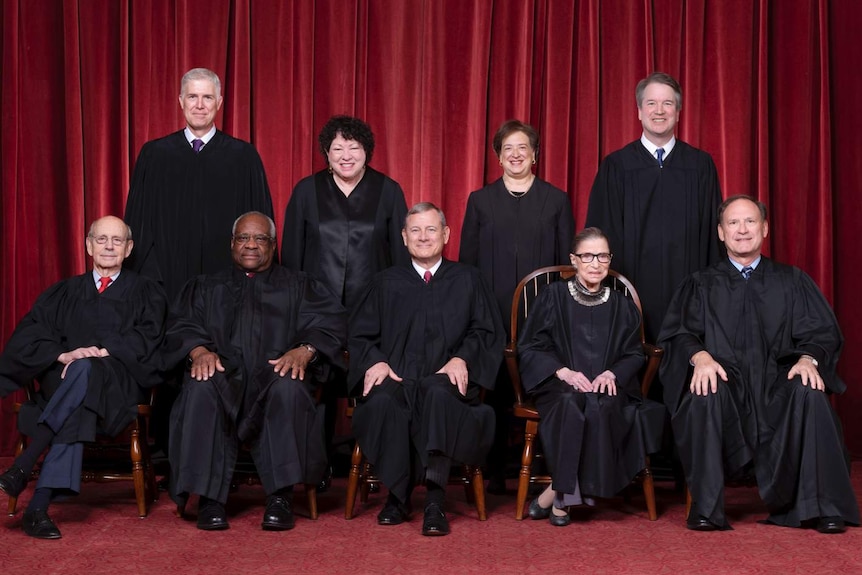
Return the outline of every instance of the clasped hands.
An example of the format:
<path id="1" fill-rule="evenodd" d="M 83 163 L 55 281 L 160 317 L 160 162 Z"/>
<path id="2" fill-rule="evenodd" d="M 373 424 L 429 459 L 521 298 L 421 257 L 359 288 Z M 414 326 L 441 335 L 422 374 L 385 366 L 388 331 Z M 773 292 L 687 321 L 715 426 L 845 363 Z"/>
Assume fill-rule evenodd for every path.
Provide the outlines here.
<path id="1" fill-rule="evenodd" d="M 581 372 L 575 371 L 567 367 L 561 367 L 555 374 L 557 378 L 581 392 L 588 392 L 605 393 L 612 396 L 617 394 L 615 375 L 609 370 L 604 371 L 591 381 Z"/>
<path id="2" fill-rule="evenodd" d="M 268 360 L 274 371 L 282 378 L 289 372 L 291 379 L 304 380 L 306 369 L 314 354 L 304 346 L 301 346 L 290 350 L 276 359 Z M 192 379 L 199 381 L 205 381 L 212 377 L 216 371 L 221 372 L 226 371 L 218 354 L 207 349 L 203 346 L 197 346 L 189 354 L 191 365 L 190 370 Z"/>
<path id="3" fill-rule="evenodd" d="M 719 377 L 724 382 L 728 382 L 727 373 L 723 368 L 707 351 L 703 350 L 694 354 L 691 359 L 693 370 L 690 386 L 691 393 L 704 396 L 710 393 L 717 393 Z M 819 391 L 825 391 L 825 385 L 814 363 L 809 356 L 802 355 L 788 373 L 787 379 L 790 380 L 799 375 L 803 384 Z"/>
<path id="4" fill-rule="evenodd" d="M 467 388 L 469 380 L 467 366 L 465 361 L 458 357 L 453 357 L 439 370 L 435 373 L 447 375 L 451 384 L 457 386 L 459 392 L 462 396 L 466 396 Z M 371 366 L 366 372 L 364 378 L 363 393 L 363 397 L 366 397 L 374 386 L 380 385 L 387 377 L 397 382 L 404 381 L 391 368 L 388 363 L 381 361 Z"/>
<path id="5" fill-rule="evenodd" d="M 106 357 L 110 355 L 107 349 L 94 346 L 82 347 L 63 353 L 58 356 L 57 361 L 65 365 L 61 373 L 61 379 L 64 379 L 69 365 L 76 360 L 81 359 L 95 357 Z"/>

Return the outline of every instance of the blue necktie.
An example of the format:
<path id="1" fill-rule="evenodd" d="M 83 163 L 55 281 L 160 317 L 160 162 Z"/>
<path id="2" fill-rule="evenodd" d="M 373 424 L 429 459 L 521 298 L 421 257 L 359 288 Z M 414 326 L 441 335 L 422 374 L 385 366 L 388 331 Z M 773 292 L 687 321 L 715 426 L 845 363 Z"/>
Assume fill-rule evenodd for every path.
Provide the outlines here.
<path id="1" fill-rule="evenodd" d="M 194 139 L 192 142 L 193 149 L 195 153 L 199 153 L 202 148 L 204 144 L 204 142 L 200 139 Z"/>
<path id="2" fill-rule="evenodd" d="M 750 266 L 746 266 L 742 268 L 741 273 L 744 279 L 747 280 L 749 279 L 754 269 Z"/>
<path id="3" fill-rule="evenodd" d="M 664 152 L 665 152 L 663 148 L 659 148 L 656 150 L 656 154 L 660 168 L 663 167 L 663 160 Z"/>

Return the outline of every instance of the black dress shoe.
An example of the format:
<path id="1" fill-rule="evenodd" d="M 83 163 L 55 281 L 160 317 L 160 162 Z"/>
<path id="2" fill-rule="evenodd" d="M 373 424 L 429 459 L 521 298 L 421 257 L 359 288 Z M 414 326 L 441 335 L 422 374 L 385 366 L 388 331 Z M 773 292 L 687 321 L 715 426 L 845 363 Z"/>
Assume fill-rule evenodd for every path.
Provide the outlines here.
<path id="1" fill-rule="evenodd" d="M 549 520 L 550 524 L 557 527 L 563 527 L 568 526 L 571 522 L 571 518 L 568 512 L 562 516 L 550 513 Z"/>
<path id="2" fill-rule="evenodd" d="M 277 531 L 291 530 L 295 525 L 295 519 L 291 507 L 291 503 L 286 497 L 278 495 L 270 495 L 267 499 L 267 505 L 263 517 L 262 525 L 262 530 Z"/>
<path id="3" fill-rule="evenodd" d="M 819 518 L 816 526 L 816 530 L 821 533 L 828 534 L 837 534 L 845 532 L 846 528 L 845 524 L 842 518 L 835 516 L 831 516 Z"/>
<path id="4" fill-rule="evenodd" d="M 530 518 L 534 520 L 538 520 L 547 519 L 551 514 L 551 507 L 545 508 L 541 507 L 538 501 L 538 498 L 534 498 L 531 502 L 528 509 L 528 514 Z"/>
<path id="5" fill-rule="evenodd" d="M 439 536 L 448 535 L 450 531 L 449 523 L 439 504 L 435 503 L 430 503 L 425 508 L 422 529 L 422 535 L 427 536 Z"/>
<path id="6" fill-rule="evenodd" d="M 401 524 L 409 518 L 409 511 L 406 507 L 399 504 L 387 501 L 383 508 L 377 516 L 377 521 L 379 525 L 393 526 Z"/>
<path id="7" fill-rule="evenodd" d="M 331 485 L 331 483 L 333 472 L 332 466 L 328 466 L 324 478 L 317 484 L 316 489 L 316 493 L 324 493 L 328 491 Z"/>
<path id="8" fill-rule="evenodd" d="M 687 529 L 697 531 L 713 531 L 718 529 L 718 526 L 709 521 L 708 518 L 697 515 L 691 515 L 687 520 L 686 525 Z"/>
<path id="9" fill-rule="evenodd" d="M 205 505 L 198 509 L 197 528 L 208 531 L 225 530 L 229 528 L 224 505 L 214 501 L 210 501 Z"/>
<path id="10" fill-rule="evenodd" d="M 25 488 L 27 483 L 27 477 L 21 468 L 17 465 L 13 464 L 4 472 L 0 476 L 0 489 L 11 497 L 18 497 Z"/>
<path id="11" fill-rule="evenodd" d="M 47 514 L 46 510 L 38 509 L 33 510 L 26 510 L 23 515 L 23 527 L 24 531 L 28 536 L 41 539 L 57 539 L 61 538 L 61 534 L 59 530 Z"/>

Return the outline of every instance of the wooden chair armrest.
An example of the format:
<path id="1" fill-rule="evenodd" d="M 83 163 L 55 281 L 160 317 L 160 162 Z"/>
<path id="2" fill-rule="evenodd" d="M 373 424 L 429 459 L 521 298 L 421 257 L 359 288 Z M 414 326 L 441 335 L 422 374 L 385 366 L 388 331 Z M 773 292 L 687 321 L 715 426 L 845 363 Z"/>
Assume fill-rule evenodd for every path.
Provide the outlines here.
<path id="1" fill-rule="evenodd" d="M 646 398 L 657 373 L 664 351 L 663 349 L 652 344 L 644 342 L 643 346 L 644 352 L 647 357 L 647 362 L 641 384 L 642 397 Z"/>

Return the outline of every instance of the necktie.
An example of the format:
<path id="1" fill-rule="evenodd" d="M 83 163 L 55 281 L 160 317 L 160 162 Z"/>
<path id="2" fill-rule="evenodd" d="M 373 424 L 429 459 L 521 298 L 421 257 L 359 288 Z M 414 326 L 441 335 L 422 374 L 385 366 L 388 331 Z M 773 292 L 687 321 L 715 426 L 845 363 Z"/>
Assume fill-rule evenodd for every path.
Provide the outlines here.
<path id="1" fill-rule="evenodd" d="M 749 279 L 754 269 L 750 266 L 746 266 L 742 268 L 741 273 L 744 279 L 747 280 Z"/>
<path id="2" fill-rule="evenodd" d="M 200 139 L 194 139 L 192 142 L 193 150 L 195 153 L 199 153 L 202 148 L 204 144 L 202 140 Z"/>
<path id="3" fill-rule="evenodd" d="M 253 278 L 255 276 L 255 272 L 246 272 L 246 276 L 249 278 Z"/>
<path id="4" fill-rule="evenodd" d="M 432 276 L 432 272 L 431 274 L 430 270 L 426 270 L 423 277 L 424 277 L 425 284 L 430 283 Z"/>
<path id="5" fill-rule="evenodd" d="M 663 160 L 664 152 L 665 152 L 663 148 L 659 148 L 656 150 L 656 154 L 660 168 L 663 167 Z"/>
<path id="6" fill-rule="evenodd" d="M 98 293 L 103 293 L 107 288 L 111 282 L 112 281 L 110 277 L 100 277 L 99 280 L 100 284 L 98 288 Z"/>

